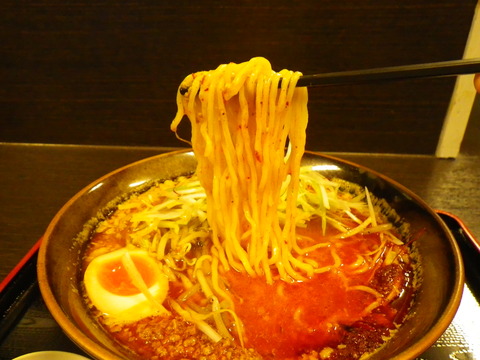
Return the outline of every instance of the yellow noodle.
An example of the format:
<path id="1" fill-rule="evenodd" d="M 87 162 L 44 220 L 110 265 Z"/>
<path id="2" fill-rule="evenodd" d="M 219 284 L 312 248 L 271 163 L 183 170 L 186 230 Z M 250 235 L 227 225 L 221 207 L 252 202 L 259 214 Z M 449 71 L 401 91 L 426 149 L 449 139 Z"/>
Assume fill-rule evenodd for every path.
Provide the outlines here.
<path id="1" fill-rule="evenodd" d="M 296 238 L 296 201 L 299 183 L 300 163 L 305 147 L 306 127 L 308 119 L 307 110 L 307 89 L 295 87 L 301 73 L 283 70 L 279 73 L 273 71 L 269 62 L 263 58 L 254 58 L 245 63 L 220 65 L 216 70 L 196 73 L 186 77 L 180 88 L 189 88 L 185 95 L 177 94 L 178 113 L 171 126 L 175 132 L 183 116 L 187 115 L 192 125 L 192 145 L 198 161 L 197 174 L 207 196 L 207 218 L 212 229 L 214 246 L 220 258 L 220 263 L 226 269 L 232 268 L 253 275 L 263 275 L 272 282 L 271 266 L 275 266 L 283 279 L 303 279 L 305 275 L 313 273 L 312 266 L 296 258 L 290 240 Z M 281 220 L 278 211 L 282 187 L 288 176 L 286 215 Z M 245 232 L 251 235 L 245 239 Z"/>

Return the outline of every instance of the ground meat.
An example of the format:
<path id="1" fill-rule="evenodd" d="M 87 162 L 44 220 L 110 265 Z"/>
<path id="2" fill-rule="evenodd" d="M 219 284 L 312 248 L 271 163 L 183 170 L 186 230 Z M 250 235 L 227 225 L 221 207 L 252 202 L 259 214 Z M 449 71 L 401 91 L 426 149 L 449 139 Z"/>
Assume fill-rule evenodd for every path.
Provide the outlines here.
<path id="1" fill-rule="evenodd" d="M 215 344 L 192 324 L 187 322 L 175 314 L 169 317 L 152 317 L 141 320 L 133 325 L 114 325 L 110 326 L 104 325 L 120 344 L 135 352 L 134 358 L 157 360 L 165 359 L 174 360 L 196 359 L 201 360 L 259 360 L 263 358 L 254 350 L 243 348 L 231 340 L 223 339 Z M 386 328 L 373 327 L 365 322 L 358 322 L 353 326 L 345 328 L 345 336 L 341 345 L 333 349 L 328 348 L 321 351 L 309 351 L 298 357 L 298 360 L 351 360 L 358 359 L 365 353 L 374 352 L 384 341 L 384 337 L 390 337 L 390 331 Z"/>
<path id="2" fill-rule="evenodd" d="M 398 264 L 392 264 L 390 265 L 384 266 L 378 270 L 372 280 L 370 285 L 384 296 L 389 294 L 394 286 L 400 288 L 405 279 L 404 272 Z"/>
<path id="3" fill-rule="evenodd" d="M 363 354 L 373 352 L 384 342 L 382 336 L 389 336 L 390 334 L 388 329 L 371 328 L 367 329 L 358 327 L 350 330 L 349 334 L 345 338 L 343 344 L 346 347 L 339 348 L 330 358 L 331 360 L 350 359 L 359 359 Z"/>
<path id="4" fill-rule="evenodd" d="M 122 325 L 106 326 L 119 343 L 131 349 L 138 354 L 142 358 L 154 360 L 166 359 L 173 360 L 191 359 L 208 360 L 226 360 L 230 359 L 249 360 L 254 360 L 261 359 L 261 356 L 252 349 L 245 349 L 228 339 L 223 339 L 216 343 L 213 342 L 197 329 L 195 325 L 186 322 L 178 316 L 173 315 L 169 317 L 152 317 L 141 320 L 133 325 Z"/>
<path id="5" fill-rule="evenodd" d="M 359 323 L 354 327 L 348 328 L 345 336 L 341 345 L 333 349 L 323 349 L 321 352 L 315 351 L 308 352 L 301 356 L 300 360 L 351 360 L 358 359 L 366 353 L 370 353 L 376 350 L 384 341 L 383 336 L 389 337 L 390 331 L 386 329 L 373 328 L 369 326 L 362 326 L 363 324 Z"/>
<path id="6" fill-rule="evenodd" d="M 230 340 L 223 339 L 217 343 L 213 343 L 193 325 L 176 316 L 170 317 L 154 317 L 143 319 L 135 325 L 122 325 L 110 326 L 109 330 L 121 344 L 135 351 L 141 358 L 155 360 L 167 359 L 172 360 L 192 359 L 207 360 L 258 360 L 263 358 L 252 349 L 245 349 Z M 346 360 L 359 359 L 362 355 L 373 351 L 384 342 L 382 336 L 390 336 L 389 329 L 372 328 L 366 324 L 359 323 L 346 329 L 346 335 L 341 345 L 330 351 L 311 351 L 304 354 L 297 359 L 302 360 Z"/>

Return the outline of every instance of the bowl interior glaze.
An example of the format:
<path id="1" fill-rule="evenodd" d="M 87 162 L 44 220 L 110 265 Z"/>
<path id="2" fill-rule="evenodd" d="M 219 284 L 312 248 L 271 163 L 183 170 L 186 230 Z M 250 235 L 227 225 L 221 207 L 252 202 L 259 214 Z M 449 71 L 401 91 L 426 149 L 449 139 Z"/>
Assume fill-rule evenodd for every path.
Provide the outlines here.
<path id="1" fill-rule="evenodd" d="M 42 295 L 49 310 L 67 335 L 82 349 L 97 359 L 127 359 L 126 355 L 111 338 L 107 336 L 89 316 L 79 291 L 80 283 L 78 267 L 84 244 L 73 240 L 82 229 L 85 223 L 92 219 L 114 199 L 151 181 L 176 177 L 193 172 L 196 166 L 196 161 L 192 151 L 179 151 L 148 158 L 119 169 L 99 179 L 86 187 L 65 204 L 49 225 L 44 236 L 38 258 L 38 278 Z M 425 233 L 417 243 L 418 250 L 421 257 L 423 282 L 412 309 L 413 314 L 386 345 L 371 357 L 371 359 L 413 359 L 425 351 L 437 340 L 450 324 L 460 303 L 464 281 L 464 272 L 460 251 L 451 233 L 436 213 L 417 196 L 403 186 L 380 174 L 359 165 L 328 156 L 311 153 L 306 153 L 303 160 L 304 165 L 316 165 L 322 173 L 344 179 L 367 187 L 375 195 L 386 200 L 393 209 L 411 225 L 413 231 L 425 228 Z"/>

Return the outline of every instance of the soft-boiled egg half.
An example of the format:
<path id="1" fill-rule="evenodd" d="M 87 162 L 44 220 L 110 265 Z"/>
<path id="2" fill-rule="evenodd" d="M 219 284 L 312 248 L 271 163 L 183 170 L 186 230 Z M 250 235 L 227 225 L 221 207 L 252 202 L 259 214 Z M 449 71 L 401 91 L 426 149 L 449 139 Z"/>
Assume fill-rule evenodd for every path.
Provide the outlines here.
<path id="1" fill-rule="evenodd" d="M 144 250 L 123 248 L 94 258 L 87 267 L 84 276 L 84 283 L 87 294 L 94 306 L 114 323 L 127 323 L 139 320 L 145 317 L 167 313 L 162 304 L 168 294 L 168 279 L 161 271 L 159 264 Z"/>

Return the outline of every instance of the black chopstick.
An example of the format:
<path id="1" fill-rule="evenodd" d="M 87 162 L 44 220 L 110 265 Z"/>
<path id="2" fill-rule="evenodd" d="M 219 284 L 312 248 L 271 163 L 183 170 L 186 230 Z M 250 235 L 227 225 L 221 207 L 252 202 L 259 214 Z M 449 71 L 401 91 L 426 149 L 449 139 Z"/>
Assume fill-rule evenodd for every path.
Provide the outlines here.
<path id="1" fill-rule="evenodd" d="M 40 246 L 41 240 L 38 240 L 37 242 L 0 284 L 0 343 L 6 338 L 10 331 L 16 324 L 35 298 L 40 295 L 37 278 L 36 266 L 37 264 L 38 250 Z"/>
<path id="2" fill-rule="evenodd" d="M 362 70 L 335 72 L 312 75 L 305 75 L 300 78 L 297 83 L 297 87 L 312 87 L 321 86 L 344 85 L 363 83 L 389 81 L 413 79 L 452 76 L 480 73 L 480 58 L 467 59 L 439 62 L 421 64 L 387 67 Z"/>
<path id="3" fill-rule="evenodd" d="M 465 59 L 449 61 L 419 64 L 387 67 L 361 70 L 334 72 L 311 75 L 304 75 L 300 77 L 297 83 L 297 87 L 312 87 L 355 84 L 392 81 L 426 78 L 443 77 L 480 73 L 480 58 L 473 58 L 471 59 Z M 181 95 L 185 95 L 190 88 L 181 86 L 179 90 Z"/>

